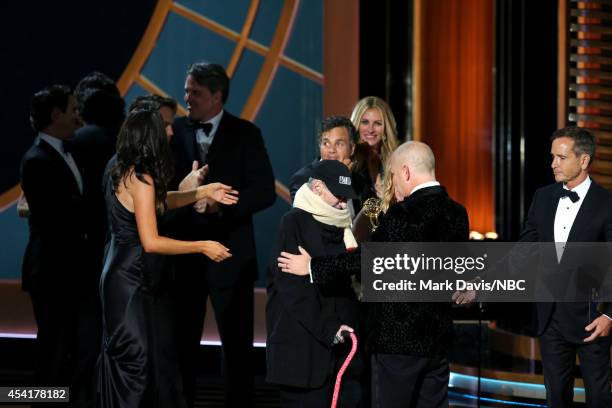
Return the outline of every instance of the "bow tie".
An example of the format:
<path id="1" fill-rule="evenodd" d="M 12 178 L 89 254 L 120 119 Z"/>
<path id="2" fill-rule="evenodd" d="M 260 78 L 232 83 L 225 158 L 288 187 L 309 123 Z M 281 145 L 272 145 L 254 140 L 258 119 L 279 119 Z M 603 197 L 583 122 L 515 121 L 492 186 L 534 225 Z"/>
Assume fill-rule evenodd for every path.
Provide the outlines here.
<path id="1" fill-rule="evenodd" d="M 72 152 L 74 152 L 75 148 L 74 141 L 72 140 L 63 140 L 62 142 L 64 154 L 68 154 Z"/>
<path id="2" fill-rule="evenodd" d="M 572 202 L 575 203 L 580 200 L 580 198 L 578 194 L 574 191 L 567 190 L 565 189 L 561 189 L 558 194 L 559 198 L 568 197 L 569 197 Z"/>
<path id="3" fill-rule="evenodd" d="M 200 129 L 202 129 L 207 136 L 208 136 L 211 131 L 213 126 L 211 123 L 193 122 L 192 123 L 192 124 L 195 130 Z"/>

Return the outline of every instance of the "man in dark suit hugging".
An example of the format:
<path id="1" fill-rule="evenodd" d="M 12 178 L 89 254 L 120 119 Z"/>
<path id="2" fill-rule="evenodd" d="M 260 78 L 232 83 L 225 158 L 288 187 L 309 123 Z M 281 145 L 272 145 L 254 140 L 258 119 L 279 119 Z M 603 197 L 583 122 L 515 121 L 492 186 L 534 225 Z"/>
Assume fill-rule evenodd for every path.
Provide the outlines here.
<path id="1" fill-rule="evenodd" d="M 366 325 L 368 343 L 366 347 L 372 354 L 372 406 L 389 408 L 412 407 L 447 407 L 449 371 L 448 352 L 452 342 L 452 321 L 449 304 L 439 303 L 368 303 L 369 310 Z M 446 190 L 435 179 L 435 158 L 430 148 L 424 143 L 410 141 L 399 146 L 391 157 L 391 171 L 397 203 L 393 204 L 381 219 L 380 224 L 372 236 L 373 242 L 440 242 L 467 241 L 469 228 L 466 210 L 447 195 Z M 308 275 L 310 270 L 314 285 L 322 289 L 334 284 L 337 279 L 352 275 L 359 276 L 361 255 L 359 250 L 348 254 L 311 258 L 304 250 L 300 256 L 283 252 L 277 260 L 282 271 L 299 275 Z"/>

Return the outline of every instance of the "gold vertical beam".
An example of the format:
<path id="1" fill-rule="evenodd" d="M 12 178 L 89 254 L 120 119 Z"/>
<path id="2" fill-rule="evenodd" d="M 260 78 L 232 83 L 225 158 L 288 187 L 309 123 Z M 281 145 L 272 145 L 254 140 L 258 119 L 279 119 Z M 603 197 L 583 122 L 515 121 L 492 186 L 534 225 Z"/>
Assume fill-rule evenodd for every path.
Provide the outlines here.
<path id="1" fill-rule="evenodd" d="M 16 202 L 19 198 L 22 191 L 19 183 L 17 185 L 6 191 L 0 195 L 0 213 L 2 212 Z"/>
<path id="2" fill-rule="evenodd" d="M 557 102 L 557 128 L 561 128 L 565 127 L 567 120 L 567 66 L 568 62 L 567 53 L 567 0 L 558 0 L 558 69 Z"/>

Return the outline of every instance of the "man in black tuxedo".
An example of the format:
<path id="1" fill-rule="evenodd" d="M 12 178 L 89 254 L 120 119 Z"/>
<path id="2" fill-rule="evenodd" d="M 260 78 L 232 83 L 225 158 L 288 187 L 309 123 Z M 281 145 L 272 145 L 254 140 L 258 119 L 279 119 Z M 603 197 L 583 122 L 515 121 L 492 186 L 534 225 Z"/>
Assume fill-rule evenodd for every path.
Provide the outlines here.
<path id="1" fill-rule="evenodd" d="M 551 166 L 557 183 L 538 189 L 534 195 L 524 228 L 518 240 L 524 242 L 612 242 L 612 194 L 589 178 L 588 169 L 595 155 L 595 139 L 588 130 L 574 127 L 559 129 L 553 134 L 551 150 L 552 161 Z M 612 407 L 612 398 L 610 392 L 610 331 L 612 327 L 612 304 L 600 304 L 598 308 L 592 308 L 589 302 L 575 303 L 537 303 L 538 327 L 548 404 L 552 407 L 573 407 L 574 365 L 578 353 L 586 394 L 586 402 L 589 407 Z"/>
<path id="2" fill-rule="evenodd" d="M 372 406 L 389 408 L 412 407 L 448 407 L 449 353 L 453 331 L 450 304 L 440 303 L 368 303 L 369 311 L 366 321 L 367 341 L 366 347 L 372 354 Z M 399 146 L 391 157 L 391 171 L 397 203 L 390 206 L 372 237 L 373 242 L 442 242 L 467 241 L 469 232 L 467 212 L 464 207 L 450 198 L 443 187 L 435 180 L 435 158 L 430 148 L 424 143 L 410 141 Z M 317 257 L 311 258 L 304 250 L 300 256 L 283 252 L 278 259 L 281 271 L 299 275 L 308 275 L 310 270 L 313 283 L 320 288 L 330 287 L 339 277 L 350 275 L 360 276 L 360 250 L 334 257 Z"/>
<path id="3" fill-rule="evenodd" d="M 75 99 L 67 87 L 56 85 L 44 89 L 33 96 L 31 108 L 31 122 L 39 138 L 23 157 L 21 165 L 21 184 L 30 207 L 29 226 L 30 235 L 23 261 L 22 276 L 23 289 L 29 292 L 38 328 L 37 338 L 38 360 L 35 385 L 71 386 L 71 401 L 77 406 L 90 406 L 93 402 L 93 369 L 100 347 L 99 326 L 100 316 L 96 309 L 97 290 L 99 273 L 87 255 L 92 252 L 87 234 L 87 221 L 88 213 L 83 199 L 86 186 L 79 166 L 72 155 L 69 140 L 80 125 Z"/>
<path id="4" fill-rule="evenodd" d="M 195 63 L 188 70 L 185 85 L 185 99 L 189 116 L 176 119 L 171 144 L 175 155 L 176 175 L 175 188 L 180 179 L 192 171 L 193 161 L 210 166 L 205 183 L 220 182 L 230 185 L 240 193 L 239 204 L 229 207 L 199 201 L 183 219 L 177 231 L 177 236 L 183 239 L 206 239 L 219 241 L 231 249 L 232 257 L 222 263 L 214 263 L 199 255 L 176 256 L 177 312 L 178 342 L 186 399 L 192 405 L 194 398 L 197 357 L 206 311 L 206 300 L 210 295 L 223 347 L 223 372 L 225 380 L 226 406 L 247 407 L 252 405 L 253 391 L 253 283 L 257 275 L 257 266 L 252 215 L 272 205 L 275 199 L 274 176 L 260 130 L 250 122 L 236 117 L 223 109 L 229 93 L 229 79 L 223 67 L 217 64 Z"/>

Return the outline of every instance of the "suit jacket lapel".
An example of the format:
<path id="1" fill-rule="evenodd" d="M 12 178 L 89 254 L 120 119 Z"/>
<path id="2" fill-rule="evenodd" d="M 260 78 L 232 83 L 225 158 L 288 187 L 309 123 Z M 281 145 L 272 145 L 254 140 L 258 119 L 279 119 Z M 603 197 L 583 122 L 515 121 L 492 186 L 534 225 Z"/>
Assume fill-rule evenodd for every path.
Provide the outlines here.
<path id="1" fill-rule="evenodd" d="M 185 125 L 186 133 L 186 137 L 184 141 L 185 145 L 185 150 L 191 162 L 195 160 L 200 161 L 200 156 L 198 152 L 198 145 L 196 136 L 196 132 L 194 128 L 188 120 Z"/>
<path id="2" fill-rule="evenodd" d="M 562 187 L 560 182 L 553 191 L 554 192 L 545 199 L 549 201 L 541 208 L 545 208 L 545 213 L 541 215 L 542 225 L 542 233 L 541 242 L 555 242 L 554 233 L 554 223 L 559 199 L 557 193 Z"/>
<path id="3" fill-rule="evenodd" d="M 57 150 L 48 143 L 41 138 L 39 141 L 39 145 L 43 151 L 45 151 L 53 161 L 57 162 L 60 167 L 64 169 L 66 179 L 70 179 L 73 189 L 76 194 L 81 195 L 81 191 L 80 190 L 76 179 L 73 172 L 70 168 L 67 163 Z M 78 165 L 77 164 L 77 168 L 81 171 Z M 83 177 L 81 173 L 81 178 Z"/>
<path id="4" fill-rule="evenodd" d="M 218 127 L 215 134 L 213 141 L 210 146 L 207 157 L 207 162 L 210 163 L 215 160 L 219 152 L 223 152 L 223 148 L 228 142 L 228 133 L 226 130 L 229 118 L 230 115 L 225 111 L 222 117 Z"/>

